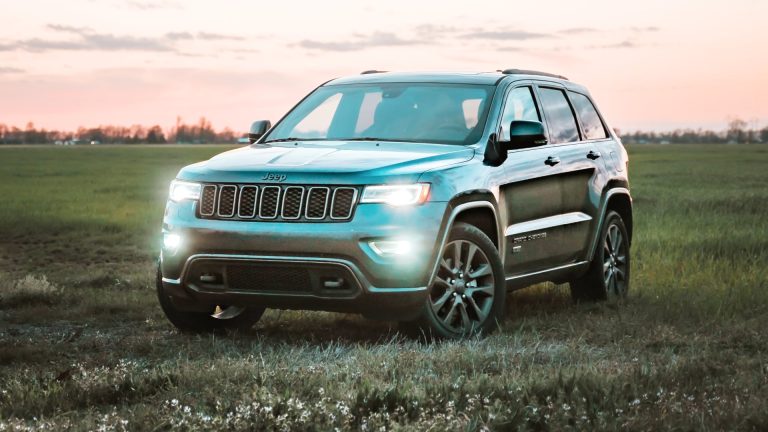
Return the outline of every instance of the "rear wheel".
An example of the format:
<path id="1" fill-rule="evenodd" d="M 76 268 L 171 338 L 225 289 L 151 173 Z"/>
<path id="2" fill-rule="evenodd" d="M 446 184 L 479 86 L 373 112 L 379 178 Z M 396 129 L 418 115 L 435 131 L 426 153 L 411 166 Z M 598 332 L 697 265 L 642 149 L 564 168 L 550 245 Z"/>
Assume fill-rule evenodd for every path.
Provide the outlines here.
<path id="1" fill-rule="evenodd" d="M 615 300 L 625 298 L 629 289 L 630 275 L 630 257 L 628 232 L 620 215 L 611 210 L 607 215 L 600 234 L 600 242 L 587 272 L 584 276 L 570 283 L 572 296 L 577 301 Z"/>
<path id="2" fill-rule="evenodd" d="M 459 338 L 493 331 L 503 319 L 506 292 L 503 268 L 498 252 L 489 238 L 479 228 L 463 223 L 457 223 L 452 228 L 447 242 L 439 257 L 440 261 L 437 273 L 431 286 L 420 317 L 412 322 L 404 323 L 406 328 L 412 333 L 431 338 Z"/>
<path id="3" fill-rule="evenodd" d="M 161 273 L 158 267 L 156 279 L 156 285 L 159 302 L 164 313 L 169 321 L 182 332 L 209 332 L 225 330 L 246 330 L 252 327 L 263 315 L 265 308 L 254 307 L 250 306 L 246 307 L 231 305 L 211 305 L 208 311 L 201 312 L 195 311 L 188 311 L 180 309 L 174 304 L 173 299 L 164 292 Z"/>

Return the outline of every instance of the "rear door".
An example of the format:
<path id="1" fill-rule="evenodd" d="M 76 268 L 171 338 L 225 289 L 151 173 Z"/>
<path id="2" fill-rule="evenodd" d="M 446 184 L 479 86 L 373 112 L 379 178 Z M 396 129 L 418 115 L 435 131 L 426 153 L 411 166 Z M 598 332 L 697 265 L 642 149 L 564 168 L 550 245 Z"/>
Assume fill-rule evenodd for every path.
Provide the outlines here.
<path id="1" fill-rule="evenodd" d="M 591 217 L 589 224 L 583 224 L 573 231 L 569 241 L 575 246 L 580 246 L 585 253 L 582 258 L 586 259 L 586 252 L 593 234 L 598 229 L 599 217 L 599 205 L 601 198 L 602 190 L 607 178 L 606 154 L 602 154 L 600 143 L 612 140 L 607 129 L 589 96 L 569 89 L 567 94 L 579 124 L 582 137 L 582 141 L 572 146 L 570 153 L 569 160 L 576 171 L 585 172 L 591 171 L 593 175 L 585 177 L 587 181 L 586 190 L 581 182 L 571 185 L 579 191 L 585 191 L 586 196 L 581 196 L 575 191 L 566 191 L 566 196 L 574 200 L 568 204 L 571 209 L 581 206 L 581 211 Z"/>

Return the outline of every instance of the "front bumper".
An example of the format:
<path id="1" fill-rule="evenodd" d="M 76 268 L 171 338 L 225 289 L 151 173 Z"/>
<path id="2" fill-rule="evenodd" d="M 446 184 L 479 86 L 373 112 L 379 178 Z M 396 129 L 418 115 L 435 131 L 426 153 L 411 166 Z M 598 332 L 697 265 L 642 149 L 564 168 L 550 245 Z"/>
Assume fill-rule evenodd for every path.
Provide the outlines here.
<path id="1" fill-rule="evenodd" d="M 429 280 L 436 258 L 446 203 L 433 202 L 414 207 L 397 208 L 381 204 L 359 204 L 351 221 L 334 223 L 205 220 L 195 217 L 194 202 L 168 203 L 163 226 L 164 233 L 174 233 L 182 239 L 176 251 L 163 250 L 161 254 L 161 271 L 165 290 L 181 304 L 252 304 L 274 308 L 320 310 L 359 313 L 375 318 L 405 320 L 416 316 L 423 305 Z M 383 258 L 370 247 L 369 241 L 378 239 L 405 239 L 412 247 L 407 255 Z M 253 286 L 243 282 L 254 280 Z"/>

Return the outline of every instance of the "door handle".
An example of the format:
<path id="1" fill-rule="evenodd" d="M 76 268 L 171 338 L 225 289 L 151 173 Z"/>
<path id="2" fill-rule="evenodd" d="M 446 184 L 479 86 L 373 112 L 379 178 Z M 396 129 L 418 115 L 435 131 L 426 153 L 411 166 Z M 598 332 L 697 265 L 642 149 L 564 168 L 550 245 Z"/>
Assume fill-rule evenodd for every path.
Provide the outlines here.
<path id="1" fill-rule="evenodd" d="M 601 157 L 601 153 L 590 150 L 586 157 L 591 160 L 595 160 Z"/>
<path id="2" fill-rule="evenodd" d="M 560 159 L 558 157 L 554 156 L 549 156 L 545 161 L 544 163 L 549 166 L 554 166 L 560 163 Z"/>

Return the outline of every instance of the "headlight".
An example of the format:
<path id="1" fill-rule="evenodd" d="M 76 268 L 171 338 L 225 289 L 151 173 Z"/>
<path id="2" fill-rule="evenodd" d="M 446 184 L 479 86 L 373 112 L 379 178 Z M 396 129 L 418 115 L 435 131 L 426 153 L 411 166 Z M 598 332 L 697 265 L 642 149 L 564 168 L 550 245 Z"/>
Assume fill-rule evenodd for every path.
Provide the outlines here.
<path id="1" fill-rule="evenodd" d="M 177 180 L 171 181 L 169 196 L 170 200 L 177 202 L 185 200 L 197 200 L 200 198 L 201 188 L 201 184 L 197 183 L 183 181 Z"/>
<path id="2" fill-rule="evenodd" d="M 384 203 L 395 206 L 400 206 L 421 204 L 427 201 L 429 195 L 430 187 L 429 183 L 417 183 L 419 184 L 399 185 L 387 185 L 367 186 L 364 190 L 360 202 L 363 203 Z"/>

